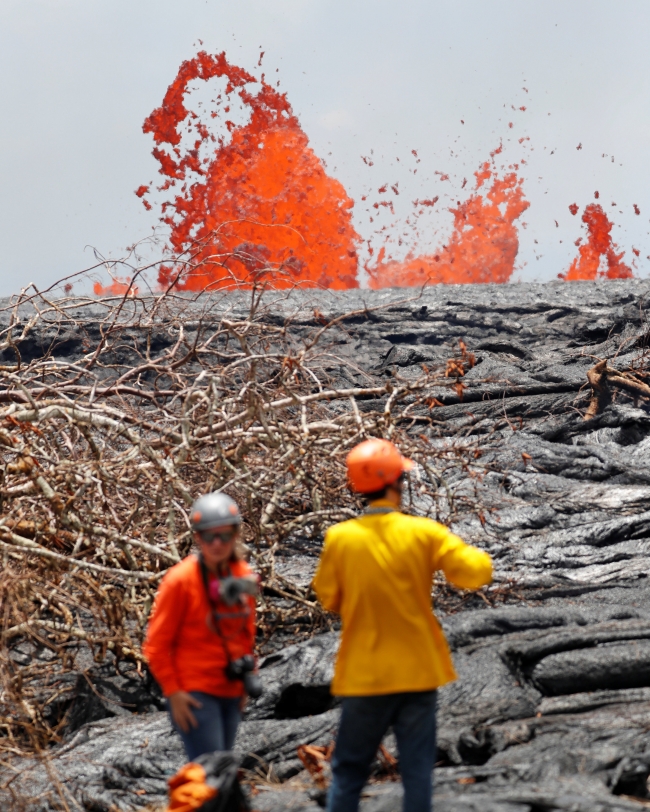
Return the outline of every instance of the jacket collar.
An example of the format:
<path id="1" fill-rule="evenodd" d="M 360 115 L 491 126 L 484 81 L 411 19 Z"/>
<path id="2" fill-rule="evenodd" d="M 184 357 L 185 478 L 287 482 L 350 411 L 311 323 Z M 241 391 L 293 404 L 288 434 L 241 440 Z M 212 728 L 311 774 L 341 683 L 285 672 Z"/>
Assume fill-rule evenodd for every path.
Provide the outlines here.
<path id="1" fill-rule="evenodd" d="M 370 503 L 364 512 L 364 515 L 371 515 L 384 514 L 399 511 L 399 508 L 394 506 L 388 499 L 377 499 Z"/>

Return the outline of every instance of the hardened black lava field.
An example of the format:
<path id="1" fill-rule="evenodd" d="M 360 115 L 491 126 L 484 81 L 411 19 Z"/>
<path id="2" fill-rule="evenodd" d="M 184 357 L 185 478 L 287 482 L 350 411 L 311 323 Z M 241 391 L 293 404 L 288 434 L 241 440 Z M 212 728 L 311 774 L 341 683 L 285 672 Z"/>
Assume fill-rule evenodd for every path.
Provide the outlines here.
<path id="1" fill-rule="evenodd" d="M 623 280 L 576 283 L 454 286 L 374 291 L 252 293 L 103 300 L 3 301 L 0 316 L 0 452 L 2 456 L 0 548 L 4 557 L 0 799 L 4 808 L 35 810 L 133 810 L 165 804 L 166 779 L 180 767 L 184 756 L 140 653 L 142 634 L 160 573 L 189 551 L 186 506 L 201 489 L 224 487 L 242 503 L 252 561 L 264 577 L 259 640 L 265 695 L 250 704 L 236 743 L 260 811 L 317 810 L 318 790 L 295 752 L 300 744 L 327 745 L 333 740 L 339 709 L 328 691 L 337 639 L 336 619 L 319 610 L 309 586 L 326 526 L 361 509 L 345 488 L 344 453 L 362 436 L 391 436 L 418 464 L 410 479 L 406 509 L 437 518 L 494 556 L 494 584 L 475 596 L 435 583 L 434 602 L 454 653 L 459 680 L 440 690 L 436 812 L 524 812 L 637 810 L 647 800 L 650 769 L 650 397 L 646 308 L 650 282 Z M 362 804 L 364 812 L 398 810 L 401 790 L 379 762 Z"/>

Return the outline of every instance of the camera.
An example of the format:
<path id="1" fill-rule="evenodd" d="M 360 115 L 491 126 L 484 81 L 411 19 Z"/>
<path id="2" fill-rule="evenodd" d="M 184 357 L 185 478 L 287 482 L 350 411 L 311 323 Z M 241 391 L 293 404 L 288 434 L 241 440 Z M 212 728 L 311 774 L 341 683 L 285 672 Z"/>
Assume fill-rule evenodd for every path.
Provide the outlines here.
<path id="1" fill-rule="evenodd" d="M 217 593 L 216 597 L 220 597 L 226 605 L 233 606 L 239 602 L 240 598 L 243 594 L 257 595 L 259 591 L 258 583 L 250 578 L 240 578 L 231 576 L 214 582 L 217 589 Z"/>
<path id="2" fill-rule="evenodd" d="M 245 655 L 229 663 L 226 669 L 226 677 L 231 680 L 242 680 L 247 694 L 254 699 L 258 698 L 263 692 L 263 688 L 262 683 L 258 674 L 254 673 L 255 667 L 255 658 L 251 655 Z"/>

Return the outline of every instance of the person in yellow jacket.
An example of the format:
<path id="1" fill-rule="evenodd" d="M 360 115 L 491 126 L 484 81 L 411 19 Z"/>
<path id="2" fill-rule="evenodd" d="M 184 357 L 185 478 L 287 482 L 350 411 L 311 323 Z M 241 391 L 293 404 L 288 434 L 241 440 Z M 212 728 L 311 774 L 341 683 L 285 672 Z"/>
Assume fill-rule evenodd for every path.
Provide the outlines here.
<path id="1" fill-rule="evenodd" d="M 342 714 L 332 761 L 332 781 L 328 797 L 328 812 L 355 812 L 374 757 L 387 729 L 392 726 L 397 740 L 404 793 L 404 812 L 430 812 L 436 745 L 436 689 L 457 678 L 445 638 L 432 610 L 431 591 L 434 572 L 440 569 L 452 584 L 465 589 L 478 589 L 492 580 L 492 563 L 489 554 L 469 545 L 434 520 L 406 515 L 400 512 L 403 478 L 414 465 L 386 440 L 370 439 L 355 447 L 346 458 L 351 489 L 366 496 L 368 507 L 360 517 L 334 525 L 327 532 L 313 587 L 323 607 L 341 616 L 342 632 L 331 691 L 342 699 Z"/>

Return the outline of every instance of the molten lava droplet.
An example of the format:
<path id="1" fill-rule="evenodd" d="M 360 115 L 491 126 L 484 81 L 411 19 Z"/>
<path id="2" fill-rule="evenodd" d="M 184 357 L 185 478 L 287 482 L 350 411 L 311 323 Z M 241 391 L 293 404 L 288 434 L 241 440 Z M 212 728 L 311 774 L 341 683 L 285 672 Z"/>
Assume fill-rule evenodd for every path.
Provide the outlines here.
<path id="1" fill-rule="evenodd" d="M 413 207 L 423 206 L 428 207 L 432 207 L 436 204 L 439 199 L 439 196 L 435 196 L 434 198 L 428 199 L 416 199 L 413 203 Z"/>
<path id="2" fill-rule="evenodd" d="M 579 209 L 578 205 L 575 203 L 570 205 L 569 204 L 569 209 L 572 215 L 576 215 Z"/>
<path id="3" fill-rule="evenodd" d="M 588 241 L 579 247 L 579 255 L 573 262 L 567 272 L 559 277 L 568 281 L 581 280 L 592 280 L 597 278 L 622 279 L 634 277 L 631 268 L 622 261 L 625 252 L 616 253 L 616 244 L 612 241 L 610 233 L 612 228 L 612 224 L 599 204 L 588 204 L 582 216 L 582 221 L 587 225 L 588 233 Z M 600 272 L 601 257 L 605 257 L 607 268 Z"/>
<path id="4" fill-rule="evenodd" d="M 141 185 L 135 192 L 136 196 L 142 199 L 144 195 L 149 192 L 149 186 L 145 185 Z M 151 211 L 152 207 L 148 200 L 143 199 L 143 204 L 146 210 Z"/>

